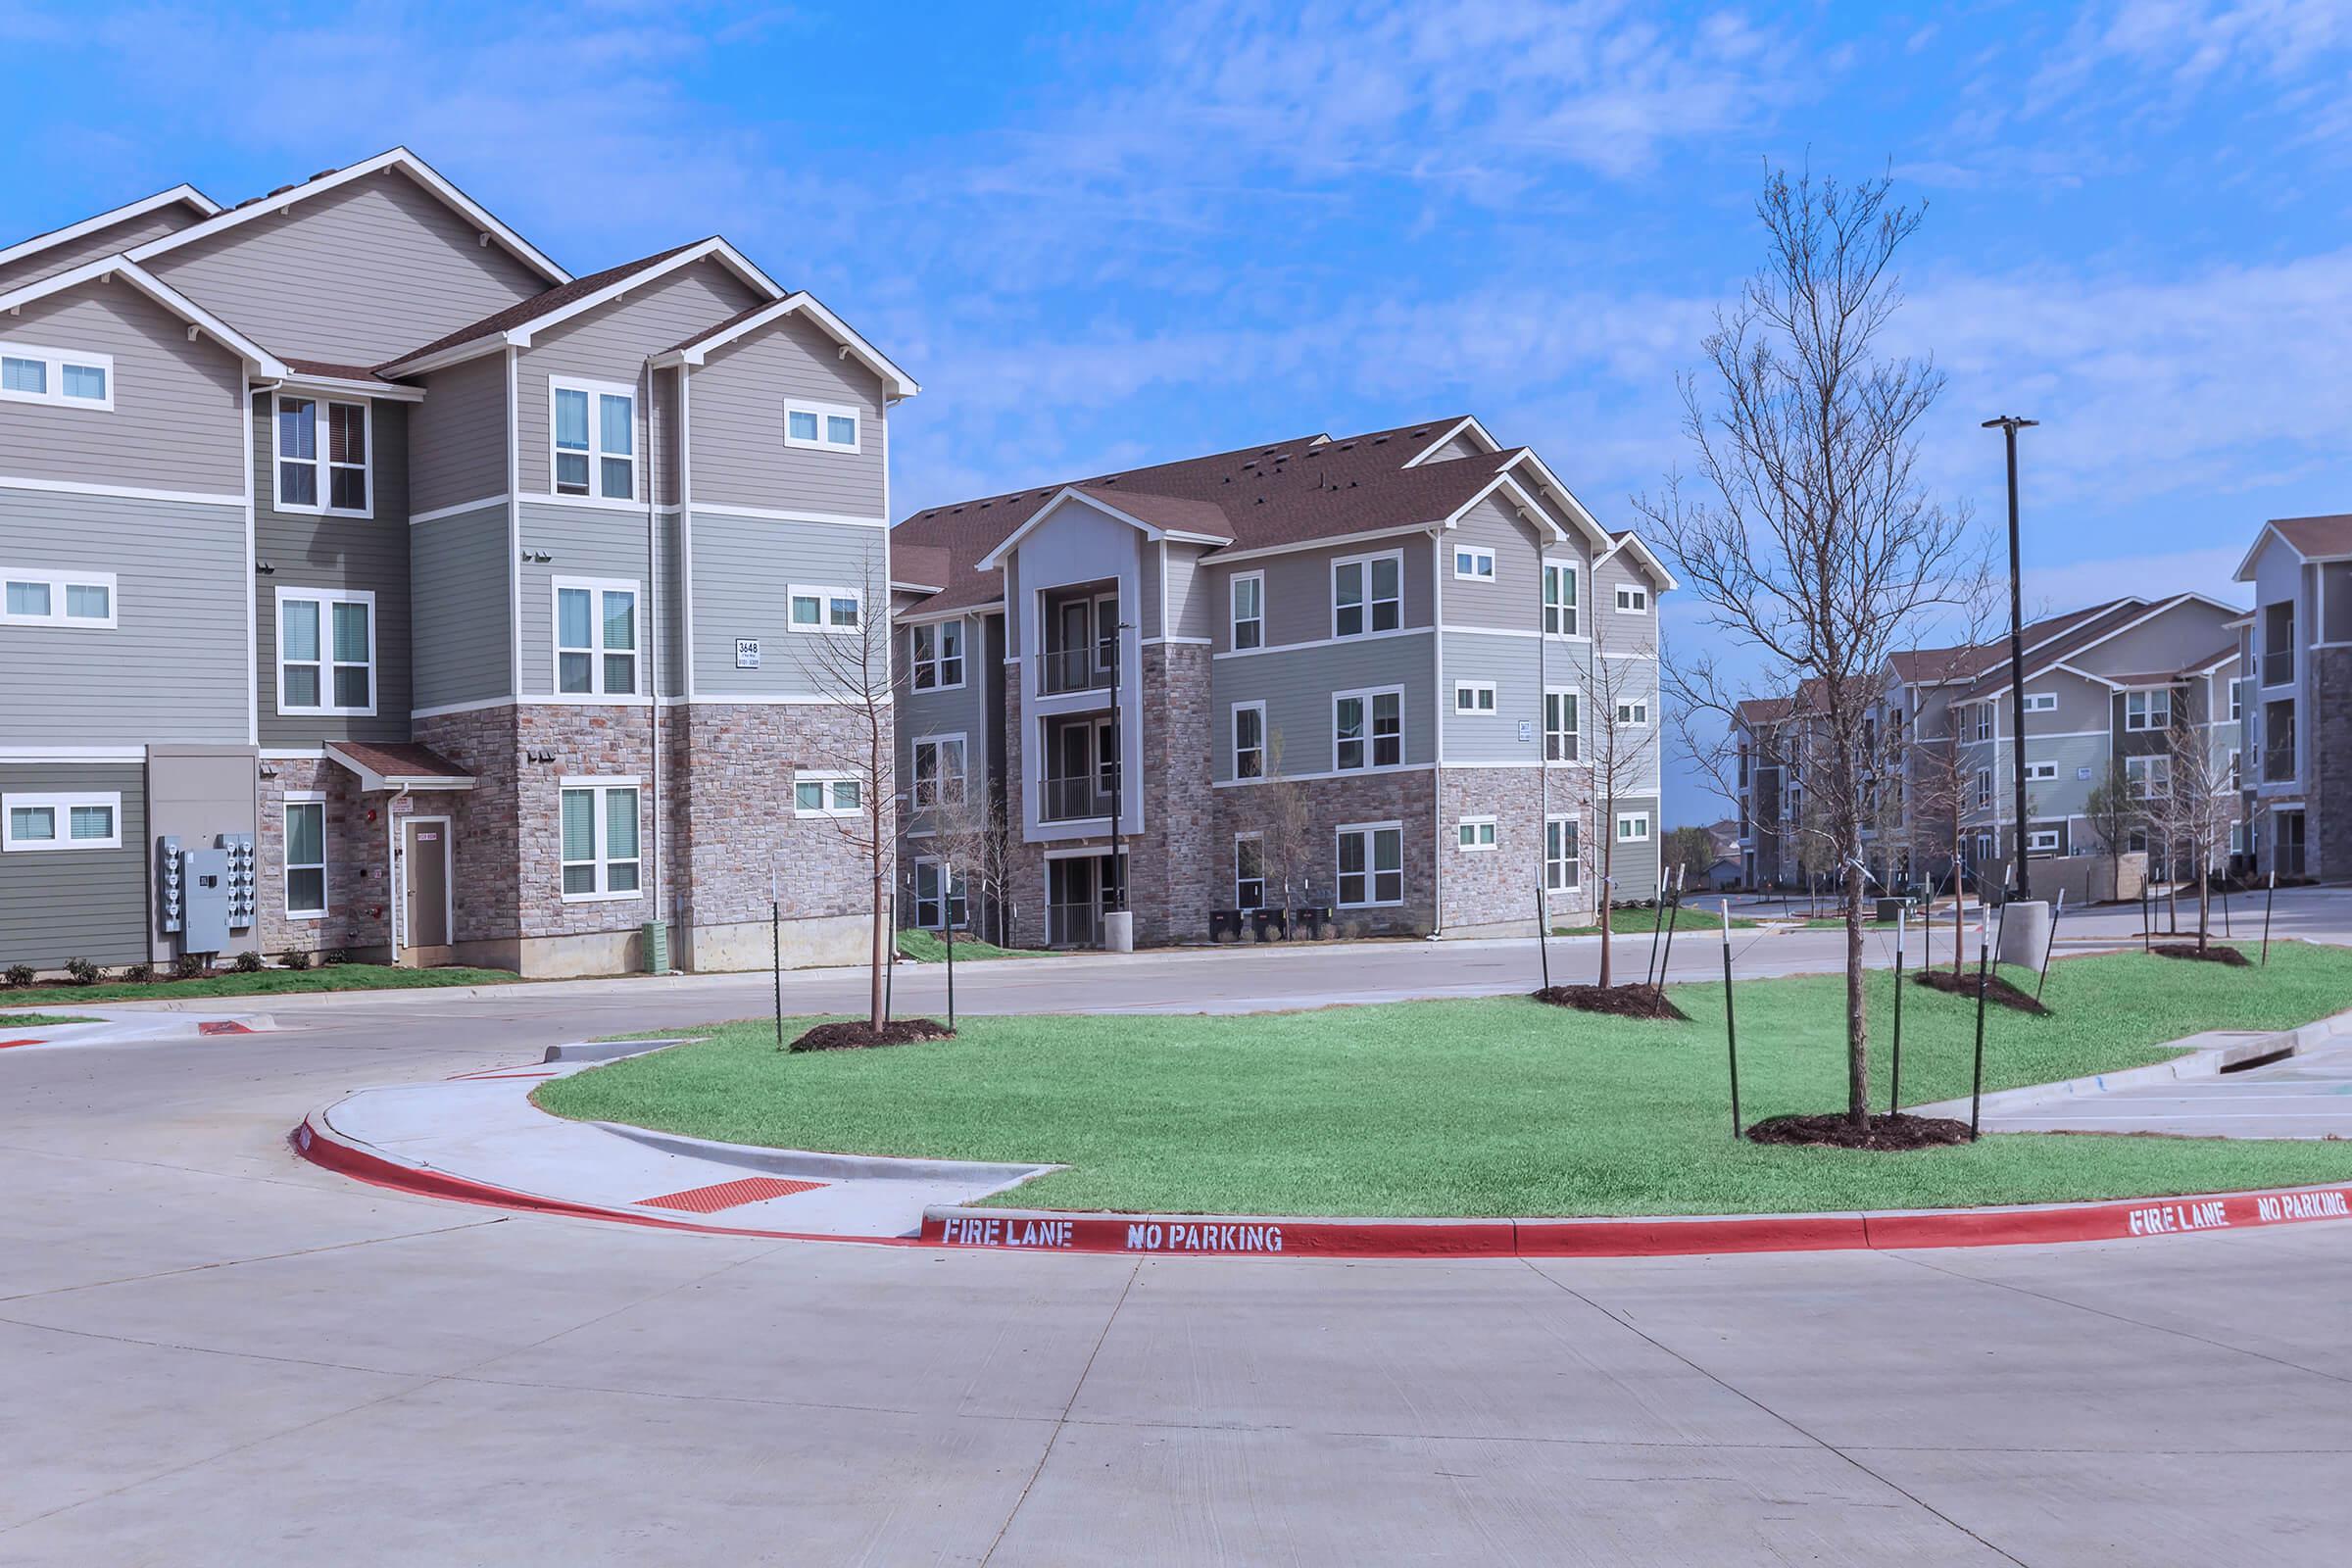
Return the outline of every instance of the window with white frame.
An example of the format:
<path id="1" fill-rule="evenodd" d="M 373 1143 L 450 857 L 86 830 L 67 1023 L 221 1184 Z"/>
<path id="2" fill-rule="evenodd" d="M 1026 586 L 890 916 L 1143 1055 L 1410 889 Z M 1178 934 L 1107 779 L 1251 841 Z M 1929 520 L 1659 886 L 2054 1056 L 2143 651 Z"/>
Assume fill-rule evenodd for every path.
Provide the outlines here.
<path id="1" fill-rule="evenodd" d="M 1236 574 L 1231 580 L 1229 591 L 1231 648 L 1238 651 L 1262 647 L 1264 640 L 1264 581 L 1262 571 Z"/>
<path id="2" fill-rule="evenodd" d="M 2029 713 L 2056 711 L 2058 705 L 2056 693 L 2047 692 L 2028 692 L 2024 700 L 2024 710 Z"/>
<path id="3" fill-rule="evenodd" d="M 117 625 L 115 573 L 0 568 L 0 624 L 40 625 L 86 629 L 112 629 Z"/>
<path id="4" fill-rule="evenodd" d="M 72 793 L 11 793 L 0 797 L 0 852 L 26 852 L 112 849 L 121 847 L 121 792 L 75 792 Z"/>
<path id="5" fill-rule="evenodd" d="M 850 816 L 858 813 L 861 808 L 861 785 L 858 779 L 841 773 L 796 772 L 794 783 L 796 816 Z"/>
<path id="6" fill-rule="evenodd" d="M 637 609 L 640 585 L 632 580 L 558 578 L 554 578 L 557 692 L 575 695 L 635 695 L 638 684 L 638 653 Z"/>
<path id="7" fill-rule="evenodd" d="M 1342 771 L 1401 765 L 1401 689 L 1338 693 L 1334 700 L 1334 770 Z"/>
<path id="8" fill-rule="evenodd" d="M 2233 722 L 2241 721 L 2243 714 L 2243 690 L 2244 682 L 2240 680 L 2233 680 L 2229 683 L 2230 701 L 2230 719 Z"/>
<path id="9" fill-rule="evenodd" d="M 1342 638 L 1397 630 L 1401 625 L 1401 552 L 1393 552 L 1381 555 L 1339 560 L 1333 563 L 1333 636 Z"/>
<path id="10" fill-rule="evenodd" d="M 956 689 L 964 685 L 964 650 L 963 623 L 959 618 L 932 623 L 921 623 L 908 627 L 912 689 L 924 691 Z"/>
<path id="11" fill-rule="evenodd" d="M 1547 636 L 1574 636 L 1579 634 L 1579 596 L 1577 567 L 1569 563 L 1545 562 L 1543 570 L 1543 631 Z"/>
<path id="12" fill-rule="evenodd" d="M 1544 695 L 1544 706 L 1545 756 L 1547 761 L 1578 761 L 1581 757 L 1581 695 L 1573 689 L 1547 689 Z"/>
<path id="13" fill-rule="evenodd" d="M 917 927 L 928 930 L 939 930 L 952 926 L 960 929 L 968 924 L 966 877 L 960 872 L 950 874 L 945 862 L 935 858 L 924 857 L 916 859 L 914 865 L 915 916 Z"/>
<path id="14" fill-rule="evenodd" d="M 789 612 L 791 629 L 795 631 L 836 634 L 856 634 L 862 624 L 861 593 L 858 590 L 836 587 L 792 585 L 789 589 Z"/>
<path id="15" fill-rule="evenodd" d="M 364 401 L 333 401 L 307 395 L 280 393 L 275 396 L 273 428 L 276 511 L 363 517 L 370 515 L 370 405 Z"/>
<path id="16" fill-rule="evenodd" d="M 1617 584 L 1614 591 L 1615 608 L 1618 612 L 1645 614 L 1649 612 L 1649 595 L 1646 587 L 1628 584 Z"/>
<path id="17" fill-rule="evenodd" d="M 1988 834 L 1981 833 L 1976 836 L 1975 843 L 1976 862 L 1979 867 L 1989 866 L 1994 854 L 1992 837 Z"/>
<path id="18" fill-rule="evenodd" d="M 1544 884 L 1547 891 L 1557 892 L 1576 889 L 1581 883 L 1581 866 L 1578 820 L 1569 816 L 1556 815 L 1545 818 Z"/>
<path id="19" fill-rule="evenodd" d="M 1648 812 L 1619 812 L 1616 817 L 1616 838 L 1621 843 L 1646 842 L 1650 835 L 1650 818 Z"/>
<path id="20" fill-rule="evenodd" d="M 1977 809 L 1983 809 L 1989 808 L 1991 801 L 1991 772 L 1987 769 L 1978 769 L 1975 774 L 1975 795 Z"/>
<path id="21" fill-rule="evenodd" d="M 373 594 L 362 590 L 278 589 L 277 594 L 278 706 L 280 712 L 366 715 L 375 712 Z"/>
<path id="22" fill-rule="evenodd" d="M 619 501 L 635 501 L 635 391 L 628 385 L 551 378 L 551 461 L 555 494 Z"/>
<path id="23" fill-rule="evenodd" d="M 1457 579 L 1492 582 L 1495 579 L 1495 553 L 1488 548 L 1456 545 L 1453 555 L 1453 574 Z"/>
<path id="24" fill-rule="evenodd" d="M 1402 859 L 1400 823 L 1347 825 L 1337 831 L 1337 904 L 1343 907 L 1359 907 L 1401 904 L 1402 898 Z"/>
<path id="25" fill-rule="evenodd" d="M 787 447 L 856 454 L 861 449 L 861 412 L 856 408 L 792 400 L 785 405 L 785 442 Z"/>
<path id="26" fill-rule="evenodd" d="M 1238 778 L 1258 778 L 1266 775 L 1265 704 L 1261 701 L 1234 705 L 1232 711 L 1233 777 Z"/>
<path id="27" fill-rule="evenodd" d="M 2057 763 L 2053 761 L 2033 761 L 2029 760 L 2026 765 L 2026 778 L 2030 781 L 2054 781 L 2057 777 Z"/>
<path id="28" fill-rule="evenodd" d="M 1981 743 L 1992 739 L 1994 707 L 1989 701 L 1974 705 L 1974 738 Z"/>
<path id="29" fill-rule="evenodd" d="M 913 805 L 918 808 L 958 805 L 963 801 L 965 785 L 965 739 L 962 735 L 920 737 L 913 744 Z"/>
<path id="30" fill-rule="evenodd" d="M 284 858 L 282 888 L 283 911 L 290 918 L 317 918 L 328 912 L 326 866 L 324 797 L 289 792 L 284 803 Z"/>
<path id="31" fill-rule="evenodd" d="M 2169 727 L 2172 719 L 2171 694 L 2168 689 L 2129 692 L 2125 700 L 2125 726 L 2128 731 L 2153 731 Z"/>
<path id="32" fill-rule="evenodd" d="M 2132 797 L 2145 800 L 2170 798 L 2170 758 L 2160 755 L 2126 758 L 2127 780 Z"/>
<path id="33" fill-rule="evenodd" d="M 2060 849 L 2062 836 L 2058 829 L 2035 829 L 2029 832 L 2027 841 L 2029 853 L 2056 854 Z"/>
<path id="34" fill-rule="evenodd" d="M 1250 911 L 1266 907 L 1268 893 L 1263 840 L 1261 835 L 1251 833 L 1235 836 L 1235 894 L 1237 910 Z"/>
<path id="35" fill-rule="evenodd" d="M 1497 689 L 1494 682 L 1465 681 L 1454 684 L 1454 709 L 1457 713 L 1494 713 L 1497 708 Z"/>
<path id="36" fill-rule="evenodd" d="M 1621 726 L 1636 727 L 1646 727 L 1649 723 L 1649 706 L 1646 699 L 1619 700 L 1617 707 L 1617 721 Z"/>
<path id="37" fill-rule="evenodd" d="M 1490 816 L 1461 818 L 1457 824 L 1457 843 L 1460 850 L 1466 852 L 1493 851 L 1496 846 L 1496 819 Z"/>
<path id="38" fill-rule="evenodd" d="M 641 878 L 638 782 L 633 778 L 612 780 L 564 779 L 560 785 L 562 894 L 564 903 L 639 898 Z"/>
<path id="39" fill-rule="evenodd" d="M 26 402 L 102 411 L 113 409 L 113 362 L 111 356 L 92 352 L 40 347 L 26 344 L 0 343 L 0 401 Z"/>

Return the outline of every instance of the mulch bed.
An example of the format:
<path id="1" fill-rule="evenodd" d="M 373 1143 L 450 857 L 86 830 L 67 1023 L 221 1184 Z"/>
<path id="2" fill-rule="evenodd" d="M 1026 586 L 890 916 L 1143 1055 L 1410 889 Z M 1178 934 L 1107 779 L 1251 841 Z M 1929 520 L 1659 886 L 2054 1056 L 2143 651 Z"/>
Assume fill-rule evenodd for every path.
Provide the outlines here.
<path id="1" fill-rule="evenodd" d="M 1916 983 L 1950 994 L 1974 998 L 1978 991 L 1978 975 L 1973 967 L 1957 974 L 1946 968 L 1922 969 L 1912 975 Z M 2050 1016 L 2051 1010 L 2003 977 L 1993 975 L 1986 986 L 1986 996 L 1989 1001 L 2033 1015 Z"/>
<path id="2" fill-rule="evenodd" d="M 2193 943 L 2170 943 L 2155 945 L 2147 951 L 2163 956 L 2216 962 L 2230 966 L 2250 966 L 2251 962 L 2242 952 L 2232 947 L 2210 945 L 2201 950 Z"/>
<path id="3" fill-rule="evenodd" d="M 877 1032 L 864 1019 L 819 1024 L 793 1041 L 787 1049 L 794 1053 L 862 1049 L 955 1039 L 955 1032 L 935 1019 L 919 1018 L 893 1019 Z"/>
<path id="4" fill-rule="evenodd" d="M 1689 1016 L 1667 999 L 1659 987 L 1647 985 L 1620 985 L 1608 987 L 1578 985 L 1561 985 L 1541 989 L 1531 995 L 1540 1002 L 1595 1013 L 1641 1018 L 1686 1020 Z"/>
<path id="5" fill-rule="evenodd" d="M 1897 1112 L 1871 1115 L 1859 1131 L 1844 1113 L 1798 1114 L 1769 1118 L 1752 1125 L 1746 1132 L 1747 1139 L 1765 1145 L 1833 1147 L 1885 1152 L 1897 1152 L 1964 1144 L 1969 1141 L 1969 1126 L 1961 1120 Z"/>

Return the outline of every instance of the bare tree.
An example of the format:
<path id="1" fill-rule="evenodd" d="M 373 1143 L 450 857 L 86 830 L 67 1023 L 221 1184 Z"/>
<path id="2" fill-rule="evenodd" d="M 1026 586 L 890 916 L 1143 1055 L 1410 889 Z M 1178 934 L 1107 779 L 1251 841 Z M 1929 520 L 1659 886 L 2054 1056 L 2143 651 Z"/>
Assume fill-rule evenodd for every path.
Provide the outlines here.
<path id="1" fill-rule="evenodd" d="M 986 787 L 972 788 L 967 785 L 951 801 L 941 801 L 926 813 L 932 833 L 930 848 L 941 863 L 943 922 L 953 927 L 956 887 L 962 887 L 967 911 L 966 928 L 985 921 L 985 911 L 1003 909 L 1009 881 L 1010 837 L 1001 799 Z M 970 915 L 975 898 L 983 916 L 977 923 Z M 1001 913 L 997 930 L 1000 943 L 1004 937 Z"/>
<path id="2" fill-rule="evenodd" d="M 1612 932 L 1616 893 L 1615 858 L 1617 807 L 1628 798 L 1655 800 L 1659 780 L 1656 715 L 1658 693 L 1636 675 L 1645 661 L 1613 659 L 1595 650 L 1586 669 L 1581 699 L 1588 710 L 1579 718 L 1592 791 L 1592 832 L 1585 848 L 1597 873 L 1595 899 L 1599 940 L 1598 986 L 1613 984 Z"/>
<path id="3" fill-rule="evenodd" d="M 1930 725 L 1927 711 L 1918 711 L 1892 739 L 1893 760 L 1905 783 L 1909 841 L 1916 856 L 1931 846 L 1948 859 L 1952 891 L 1952 965 L 1955 975 L 1964 969 L 1963 889 L 1959 870 L 1965 860 L 1965 818 L 1976 802 L 1974 772 L 1963 750 L 1959 716 L 1952 711 L 1948 694 L 1971 683 L 1985 667 L 1999 609 L 1986 564 L 1980 558 L 1965 579 L 1956 582 L 1956 610 L 1943 623 L 1953 635 L 1939 646 L 1910 648 L 1900 662 L 1901 672 L 1916 691 L 1946 694 L 1939 708 L 1940 725 Z M 1923 696 L 1923 710 L 1936 699 Z"/>
<path id="4" fill-rule="evenodd" d="M 837 709 L 837 719 L 820 724 L 810 748 L 818 769 L 857 785 L 857 810 L 829 813 L 824 817 L 863 861 L 868 875 L 871 929 L 869 1023 L 878 1032 L 887 1020 L 886 981 L 891 950 L 897 808 L 895 779 L 893 634 L 877 547 L 863 567 L 858 598 L 852 602 L 836 591 L 824 594 L 818 609 L 820 628 L 795 637 L 819 694 Z"/>
<path id="5" fill-rule="evenodd" d="M 2183 703 L 2184 692 L 2176 688 L 2165 751 L 2150 760 L 2149 770 L 2161 760 L 2162 783 L 2151 777 L 2143 804 L 2153 833 L 2168 847 L 2169 877 L 2176 885 L 2185 869 L 2196 877 L 2198 906 L 2196 945 L 2201 953 L 2210 945 L 2212 875 L 2227 863 L 2230 834 L 2236 817 L 2235 786 L 2225 752 L 2217 749 L 2211 728 Z"/>
<path id="6" fill-rule="evenodd" d="M 1782 691 L 1817 681 L 1821 748 L 1809 771 L 1808 790 L 1821 799 L 1842 885 L 1846 922 L 1847 1120 L 1858 1130 L 1867 1124 L 1869 1085 L 1860 832 L 1863 819 L 1864 721 L 1887 658 L 1914 619 L 1954 604 L 1968 531 L 1967 514 L 1938 505 L 1916 474 L 1917 429 L 1944 385 L 1931 362 L 1880 355 L 1875 344 L 1901 299 L 1892 264 L 1921 220 L 1920 210 L 1889 206 L 1886 178 L 1849 185 L 1772 171 L 1756 207 L 1769 238 L 1767 262 L 1704 341 L 1705 375 L 1681 378 L 1699 494 L 1687 497 L 1679 476 L 1670 476 L 1663 496 L 1636 503 L 1673 548 L 1711 626 L 1751 645 Z M 1710 655 L 1670 665 L 1677 692 L 1730 711 L 1730 680 Z"/>
<path id="7" fill-rule="evenodd" d="M 2085 821 L 2098 834 L 2111 865 L 2115 892 L 2121 897 L 2121 862 L 2132 831 L 2146 826 L 2145 805 L 2120 757 L 2111 759 L 2107 775 L 2089 791 L 2085 805 Z"/>
<path id="8" fill-rule="evenodd" d="M 1277 727 L 1267 735 L 1264 782 L 1251 790 L 1262 846 L 1262 865 L 1271 883 L 1280 887 L 1286 933 L 1291 909 L 1298 906 L 1300 894 L 1305 890 L 1305 868 L 1315 862 L 1312 808 L 1304 784 L 1285 771 L 1285 734 Z"/>

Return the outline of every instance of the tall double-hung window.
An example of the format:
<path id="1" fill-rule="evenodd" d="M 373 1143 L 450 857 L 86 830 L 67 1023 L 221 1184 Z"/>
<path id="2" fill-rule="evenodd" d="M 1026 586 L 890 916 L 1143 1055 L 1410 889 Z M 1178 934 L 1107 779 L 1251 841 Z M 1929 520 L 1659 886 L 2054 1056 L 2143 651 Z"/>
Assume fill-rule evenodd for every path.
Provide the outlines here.
<path id="1" fill-rule="evenodd" d="M 627 501 L 636 499 L 634 391 L 618 384 L 558 380 L 551 381 L 554 490 L 557 495 Z"/>
<path id="2" fill-rule="evenodd" d="M 306 395 L 279 394 L 274 401 L 275 510 L 365 517 L 370 514 L 370 414 L 367 402 L 332 401 Z"/>
<path id="3" fill-rule="evenodd" d="M 279 589 L 277 596 L 278 709 L 282 712 L 366 715 L 375 712 L 373 594 L 355 590 Z"/>
<path id="4" fill-rule="evenodd" d="M 565 779 L 561 783 L 561 814 L 562 897 L 567 902 L 639 897 L 641 883 L 639 789 L 635 778 L 614 780 Z"/>
<path id="5" fill-rule="evenodd" d="M 570 695 L 634 695 L 638 689 L 638 585 L 634 580 L 555 579 L 557 688 L 559 693 Z"/>
<path id="6" fill-rule="evenodd" d="M 1337 693 L 1334 700 L 1335 740 L 1334 770 L 1342 771 L 1401 765 L 1401 691 L 1392 690 Z"/>
<path id="7" fill-rule="evenodd" d="M 1341 638 L 1398 630 L 1401 625 L 1401 554 L 1396 552 L 1376 556 L 1345 559 L 1333 563 L 1333 636 Z"/>

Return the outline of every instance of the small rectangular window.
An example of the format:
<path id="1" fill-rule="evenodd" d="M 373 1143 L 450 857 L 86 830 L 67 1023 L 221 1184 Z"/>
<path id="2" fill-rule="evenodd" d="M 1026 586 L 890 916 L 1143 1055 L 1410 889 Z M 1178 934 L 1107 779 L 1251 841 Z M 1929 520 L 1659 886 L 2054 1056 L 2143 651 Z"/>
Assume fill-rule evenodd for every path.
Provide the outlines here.
<path id="1" fill-rule="evenodd" d="M 2027 693 L 2024 702 L 2024 710 L 2029 713 L 2056 711 L 2058 705 L 2056 693 Z"/>
<path id="2" fill-rule="evenodd" d="M 1615 609 L 1621 613 L 1648 613 L 1649 600 L 1647 588 L 1636 585 L 1620 584 L 1615 587 Z"/>
<path id="3" fill-rule="evenodd" d="M 112 410 L 112 356 L 85 351 L 0 342 L 0 401 L 24 402 L 86 410 Z"/>
<path id="4" fill-rule="evenodd" d="M 1263 647 L 1264 583 L 1262 572 L 1237 574 L 1231 581 L 1230 597 L 1231 618 L 1231 646 L 1235 651 Z"/>
<path id="5" fill-rule="evenodd" d="M 1575 636 L 1579 632 L 1577 568 L 1571 564 L 1548 562 L 1544 564 L 1543 589 L 1543 632 L 1550 636 Z"/>
<path id="6" fill-rule="evenodd" d="M 1496 712 L 1498 699 L 1496 685 L 1492 682 L 1456 682 L 1454 708 L 1456 712 L 1466 714 Z"/>
<path id="7" fill-rule="evenodd" d="M 60 572 L 42 568 L 0 569 L 0 625 L 37 625 L 83 629 L 109 629 L 116 626 L 115 574 L 80 571 Z"/>
<path id="8" fill-rule="evenodd" d="M 1456 546 L 1454 553 L 1453 574 L 1457 579 L 1492 582 L 1495 577 L 1495 556 L 1492 549 L 1464 546 Z"/>
<path id="9" fill-rule="evenodd" d="M 847 453 L 859 452 L 861 444 L 861 414 L 854 408 L 794 401 L 786 404 L 785 415 L 785 442 L 788 447 Z"/>
<path id="10" fill-rule="evenodd" d="M 1617 705 L 1617 720 L 1620 725 L 1630 727 L 1646 727 L 1649 722 L 1649 709 L 1647 700 L 1621 700 Z"/>
<path id="11" fill-rule="evenodd" d="M 370 405 L 364 402 L 329 402 L 306 395 L 278 394 L 274 401 L 273 437 L 277 511 L 364 517 L 370 516 Z"/>
<path id="12" fill-rule="evenodd" d="M 635 696 L 638 684 L 638 611 L 639 585 L 636 581 L 558 578 L 553 581 L 556 628 L 556 688 L 559 694 Z"/>
<path id="13" fill-rule="evenodd" d="M 792 585 L 789 590 L 791 626 L 793 630 L 836 634 L 856 633 L 862 625 L 861 594 L 856 590 L 834 587 Z"/>
<path id="14" fill-rule="evenodd" d="M 2057 777 L 2057 764 L 2053 761 L 2029 761 L 2026 765 L 2026 776 L 2029 781 L 2054 781 Z"/>
<path id="15" fill-rule="evenodd" d="M 1457 841 L 1459 849 L 1466 852 L 1492 851 L 1496 846 L 1496 821 L 1492 817 L 1462 818 L 1457 825 Z"/>
<path id="16" fill-rule="evenodd" d="M 801 773 L 795 779 L 795 810 L 798 815 L 847 816 L 858 812 L 861 803 L 861 788 L 858 779 L 833 774 Z"/>
<path id="17" fill-rule="evenodd" d="M 624 384 L 551 379 L 551 470 L 555 494 L 624 502 L 635 501 L 635 391 Z"/>
<path id="18" fill-rule="evenodd" d="M 1237 704 L 1232 710 L 1233 765 L 1235 778 L 1256 778 L 1265 776 L 1266 765 L 1264 703 Z"/>
<path id="19" fill-rule="evenodd" d="M 1618 814 L 1616 821 L 1617 837 L 1620 843 L 1644 842 L 1650 837 L 1649 816 L 1647 812 L 1627 812 Z"/>
<path id="20" fill-rule="evenodd" d="M 2126 696 L 2126 731 L 2153 731 L 2168 728 L 2172 720 L 2171 695 L 2169 690 L 2132 691 Z"/>
<path id="21" fill-rule="evenodd" d="M 563 780 L 561 787 L 561 857 L 562 898 L 566 902 L 638 898 L 641 884 L 639 790 L 634 781 Z"/>
<path id="22" fill-rule="evenodd" d="M 324 801 L 288 798 L 284 810 L 283 908 L 289 918 L 316 918 L 328 912 L 326 874 Z"/>
<path id="23" fill-rule="evenodd" d="M 12 793 L 0 797 L 0 852 L 64 851 L 121 848 L 121 792 L 77 792 L 74 793 Z"/>

